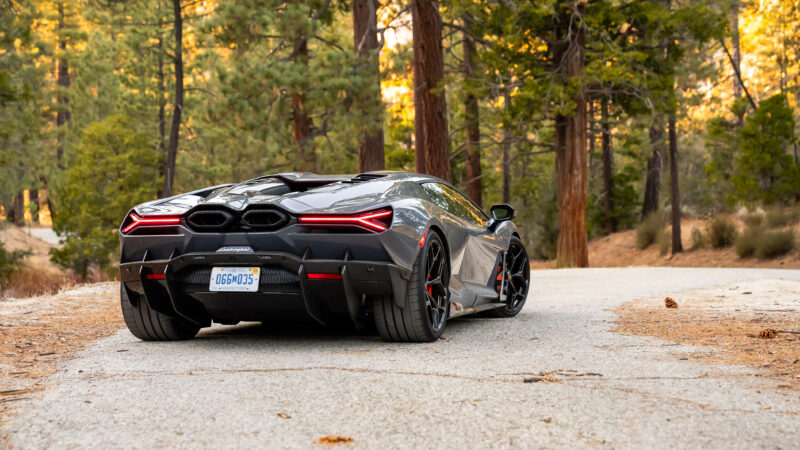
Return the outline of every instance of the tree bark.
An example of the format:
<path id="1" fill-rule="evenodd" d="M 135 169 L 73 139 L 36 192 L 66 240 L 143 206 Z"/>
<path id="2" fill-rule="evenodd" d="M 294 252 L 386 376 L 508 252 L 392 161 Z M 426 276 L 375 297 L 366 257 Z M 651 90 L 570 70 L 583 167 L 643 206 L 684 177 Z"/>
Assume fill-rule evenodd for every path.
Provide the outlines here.
<path id="1" fill-rule="evenodd" d="M 604 201 L 605 233 L 610 234 L 616 232 L 617 228 L 616 218 L 614 212 L 613 154 L 611 144 L 611 138 L 608 105 L 608 99 L 604 97 L 601 102 L 601 129 L 602 135 L 601 139 L 602 157 L 602 168 L 604 191 Z"/>
<path id="2" fill-rule="evenodd" d="M 587 162 L 586 145 L 586 101 L 581 88 L 572 99 L 575 104 L 575 112 L 572 116 L 557 115 L 555 119 L 555 135 L 557 186 L 559 213 L 559 230 L 557 242 L 557 266 L 562 267 L 588 267 L 588 255 L 586 225 Z M 585 27 L 569 16 L 560 18 L 556 26 L 556 36 L 558 40 L 554 59 L 562 76 L 562 82 L 566 85 L 570 80 L 583 77 L 585 58 Z M 575 7 L 578 11 L 568 11 L 582 17 L 585 5 L 579 2 Z M 559 3 L 557 7 L 566 5 Z"/>
<path id="3" fill-rule="evenodd" d="M 670 180 L 671 186 L 670 195 L 672 214 L 672 254 L 678 253 L 683 251 L 681 236 L 681 214 L 679 188 L 679 178 L 677 158 L 678 158 L 677 137 L 675 112 L 669 114 L 669 144 L 670 166 Z"/>
<path id="4" fill-rule="evenodd" d="M 450 172 L 449 145 L 446 100 L 443 84 L 444 70 L 442 44 L 442 23 L 438 8 L 438 2 L 433 0 L 416 0 L 416 6 L 417 14 L 413 17 L 417 19 L 418 26 L 413 29 L 418 32 L 414 37 L 414 41 L 420 44 L 414 48 L 420 52 L 418 60 L 421 77 L 421 85 L 418 92 L 422 105 L 423 120 L 425 172 L 450 182 L 451 176 Z"/>
<path id="5" fill-rule="evenodd" d="M 741 58 L 739 26 L 739 0 L 733 0 L 731 4 L 731 26 L 732 58 L 732 64 L 735 66 L 733 70 L 737 73 L 740 73 Z M 733 76 L 733 90 L 734 98 L 737 99 L 741 97 L 742 93 L 742 86 L 741 82 L 737 76 Z"/>
<path id="6" fill-rule="evenodd" d="M 174 28 L 174 37 L 175 43 L 174 58 L 175 94 L 173 112 L 164 171 L 165 178 L 162 194 L 163 197 L 168 197 L 173 195 L 173 188 L 175 175 L 177 154 L 179 143 L 180 128 L 182 120 L 182 114 L 184 94 L 184 82 L 182 49 L 182 13 L 180 0 L 173 0 Z"/>
<path id="7" fill-rule="evenodd" d="M 591 178 L 594 173 L 595 145 L 594 122 L 595 119 L 594 114 L 594 100 L 587 100 L 587 114 L 586 129 L 588 153 L 588 177 Z"/>
<path id="8" fill-rule="evenodd" d="M 166 85 L 164 69 L 164 51 L 163 40 L 158 29 L 159 34 L 157 41 L 157 66 L 158 88 L 158 109 L 157 124 L 159 136 L 159 142 L 158 146 L 159 150 L 165 159 L 165 163 L 161 166 L 161 176 L 166 180 L 167 175 L 166 171 L 167 167 L 166 161 L 167 157 L 166 115 Z M 161 21 L 161 0 L 157 0 L 157 16 Z M 163 185 L 159 191 L 158 196 L 164 198 Z"/>
<path id="9" fill-rule="evenodd" d="M 481 156 L 480 151 L 480 129 L 478 100 L 468 88 L 464 106 L 465 110 L 465 145 L 467 158 L 466 162 L 467 194 L 477 205 L 482 206 Z M 469 33 L 463 32 L 463 70 L 465 79 L 470 80 L 473 76 L 474 66 L 473 55 L 475 51 L 475 42 Z M 469 27 L 470 17 L 465 17 L 465 26 Z"/>
<path id="10" fill-rule="evenodd" d="M 20 227 L 24 225 L 24 196 L 23 191 L 19 191 L 14 197 L 13 214 L 14 214 L 13 221 L 15 225 Z"/>
<path id="11" fill-rule="evenodd" d="M 65 55 L 67 44 L 65 37 L 63 35 L 66 25 L 65 20 L 64 4 L 59 1 L 58 6 L 59 22 L 58 20 L 59 38 L 59 47 L 61 54 L 58 60 L 57 77 L 57 85 L 59 89 L 57 100 L 59 106 L 56 115 L 56 125 L 59 129 L 57 140 L 57 167 L 62 170 L 66 169 L 63 160 L 64 150 L 65 132 L 61 127 L 65 126 L 71 117 L 69 109 L 69 98 L 66 91 L 70 86 L 70 82 L 69 65 Z"/>
<path id="12" fill-rule="evenodd" d="M 310 136 L 312 135 L 313 121 L 308 115 L 305 105 L 305 96 L 303 92 L 293 92 L 292 97 L 293 135 L 295 144 L 298 148 L 298 158 L 295 159 L 294 170 L 316 172 L 316 155 L 313 146 L 309 146 Z M 295 60 L 301 64 L 307 66 L 308 62 L 309 54 L 306 36 L 298 36 L 296 43 L 297 49 Z"/>
<path id="13" fill-rule="evenodd" d="M 163 40 L 160 34 L 157 40 L 157 45 L 158 83 L 159 106 L 158 115 L 159 147 L 164 153 L 166 150 L 166 123 L 165 110 L 166 106 L 165 95 L 166 91 L 164 67 L 164 57 Z M 161 0 L 158 0 L 158 15 L 160 21 L 161 19 Z"/>
<path id="14" fill-rule="evenodd" d="M 423 109 L 424 108 L 421 91 L 423 83 L 422 70 L 420 63 L 421 46 L 420 31 L 420 20 L 418 6 L 415 0 L 411 7 L 412 17 L 413 83 L 414 88 L 413 97 L 415 110 L 414 127 L 415 172 L 419 173 L 426 173 L 425 162 L 425 149 Z"/>
<path id="15" fill-rule="evenodd" d="M 377 19 L 376 0 L 353 0 L 354 47 L 361 65 L 367 68 L 369 73 L 375 78 L 378 88 L 376 95 L 363 101 L 374 104 L 381 104 L 380 83 L 380 72 L 378 54 Z M 359 148 L 359 171 L 364 172 L 385 169 L 384 140 L 383 131 L 380 127 L 376 130 L 364 130 Z M 362 113 L 366 118 L 366 113 Z"/>
<path id="16" fill-rule="evenodd" d="M 500 144 L 502 151 L 502 203 L 510 203 L 510 161 L 510 119 L 509 114 L 510 96 L 507 89 L 504 94 L 504 102 L 503 106 L 505 111 L 505 118 L 501 126 L 502 140 Z"/>
<path id="17" fill-rule="evenodd" d="M 659 209 L 660 186 L 663 169 L 664 141 L 664 118 L 659 114 L 654 117 L 654 121 L 649 130 L 649 136 L 652 149 L 652 154 L 647 163 L 646 181 L 642 215 L 642 219 Z"/>

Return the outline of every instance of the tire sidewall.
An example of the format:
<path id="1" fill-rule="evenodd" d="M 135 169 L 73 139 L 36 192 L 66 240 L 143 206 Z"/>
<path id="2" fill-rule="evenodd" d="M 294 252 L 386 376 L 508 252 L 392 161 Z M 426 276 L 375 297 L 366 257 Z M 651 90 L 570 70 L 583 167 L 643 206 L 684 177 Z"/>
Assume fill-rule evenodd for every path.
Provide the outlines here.
<path id="1" fill-rule="evenodd" d="M 525 291 L 524 297 L 517 306 L 513 310 L 506 306 L 502 308 L 504 312 L 511 315 L 515 315 L 519 313 L 525 305 L 530 291 L 530 273 L 528 276 L 528 282 Z M 508 249 L 511 249 L 512 245 L 516 244 L 520 246 L 525 253 L 526 260 L 528 260 L 528 256 L 527 251 L 523 244 L 521 240 L 514 235 L 509 241 Z M 528 271 L 530 271 L 530 265 L 529 261 L 525 261 L 528 268 Z"/>
<path id="2" fill-rule="evenodd" d="M 416 281 L 418 285 L 419 298 L 413 300 L 421 303 L 420 309 L 424 323 L 425 329 L 433 340 L 437 339 L 442 335 L 447 323 L 447 319 L 449 315 L 450 306 L 449 279 L 451 275 L 450 270 L 449 252 L 440 236 L 437 232 L 430 230 L 424 246 L 420 253 L 418 261 L 419 268 Z M 444 259 L 448 281 L 447 286 L 448 291 L 444 322 L 439 330 L 435 330 L 429 320 L 427 309 L 427 301 L 424 294 L 426 281 L 426 270 L 427 265 L 428 251 L 433 242 L 438 242 L 445 255 Z"/>

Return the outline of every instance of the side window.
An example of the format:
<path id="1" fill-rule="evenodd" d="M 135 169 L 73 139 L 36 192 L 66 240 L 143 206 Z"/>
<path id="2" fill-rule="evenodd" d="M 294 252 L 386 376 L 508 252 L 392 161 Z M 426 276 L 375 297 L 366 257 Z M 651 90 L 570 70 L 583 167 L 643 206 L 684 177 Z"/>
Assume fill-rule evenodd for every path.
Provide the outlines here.
<path id="1" fill-rule="evenodd" d="M 433 202 L 447 211 L 461 218 L 482 226 L 486 225 L 488 218 L 483 212 L 461 193 L 447 185 L 436 183 L 425 183 L 423 186 Z"/>

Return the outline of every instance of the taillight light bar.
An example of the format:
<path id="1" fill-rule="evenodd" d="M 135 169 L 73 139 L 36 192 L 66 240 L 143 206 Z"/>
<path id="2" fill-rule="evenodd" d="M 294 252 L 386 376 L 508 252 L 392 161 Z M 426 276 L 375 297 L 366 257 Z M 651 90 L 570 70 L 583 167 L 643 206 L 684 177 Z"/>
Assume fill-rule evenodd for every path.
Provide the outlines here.
<path id="1" fill-rule="evenodd" d="M 392 209 L 383 209 L 352 215 L 306 215 L 298 217 L 300 223 L 324 225 L 351 225 L 364 227 L 372 231 L 381 232 L 387 230 L 391 223 L 392 213 Z"/>
<path id="2" fill-rule="evenodd" d="M 134 213 L 131 213 L 129 217 L 131 222 L 121 230 L 124 233 L 128 233 L 141 226 L 162 226 L 179 225 L 181 221 L 181 216 L 157 216 L 141 217 Z"/>

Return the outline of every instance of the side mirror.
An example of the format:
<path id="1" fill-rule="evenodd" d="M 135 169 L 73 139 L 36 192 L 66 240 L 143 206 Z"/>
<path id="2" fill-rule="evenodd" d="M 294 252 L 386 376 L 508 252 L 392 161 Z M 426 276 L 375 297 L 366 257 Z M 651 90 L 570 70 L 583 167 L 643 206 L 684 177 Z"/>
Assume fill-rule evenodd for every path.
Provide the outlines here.
<path id="1" fill-rule="evenodd" d="M 511 220 L 515 217 L 515 212 L 514 208 L 510 205 L 506 204 L 497 204 L 490 207 L 490 212 L 492 217 L 496 222 L 507 221 Z"/>

